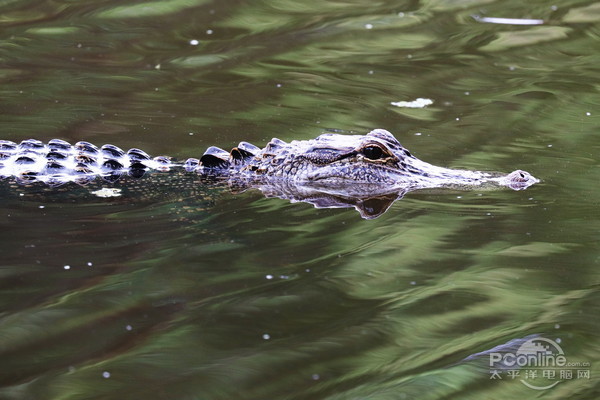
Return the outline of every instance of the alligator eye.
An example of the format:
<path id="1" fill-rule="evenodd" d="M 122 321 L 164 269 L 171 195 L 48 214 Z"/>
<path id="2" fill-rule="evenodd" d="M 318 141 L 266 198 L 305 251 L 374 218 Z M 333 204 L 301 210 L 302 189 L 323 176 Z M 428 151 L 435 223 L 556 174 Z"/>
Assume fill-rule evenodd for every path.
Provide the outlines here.
<path id="1" fill-rule="evenodd" d="M 376 146 L 366 146 L 368 147 L 364 147 L 361 151 L 363 155 L 367 158 L 372 160 L 376 160 L 381 158 L 385 155 L 383 151 L 380 147 Z"/>

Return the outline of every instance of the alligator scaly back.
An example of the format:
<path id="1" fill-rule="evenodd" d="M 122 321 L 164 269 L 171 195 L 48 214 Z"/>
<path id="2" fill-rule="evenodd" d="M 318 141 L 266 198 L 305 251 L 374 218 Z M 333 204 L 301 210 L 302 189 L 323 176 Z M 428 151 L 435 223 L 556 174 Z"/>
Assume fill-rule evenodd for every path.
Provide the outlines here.
<path id="1" fill-rule="evenodd" d="M 384 211 L 393 202 L 409 191 L 428 188 L 467 188 L 489 186 L 504 186 L 516 190 L 522 190 L 539 181 L 527 172 L 519 170 L 506 174 L 450 169 L 432 165 L 418 159 L 402 146 L 392 134 L 382 129 L 376 129 L 365 135 L 344 135 L 328 133 L 311 140 L 285 142 L 274 137 L 263 149 L 246 142 L 241 142 L 229 152 L 216 147 L 209 147 L 199 159 L 191 158 L 183 162 L 177 162 L 166 156 L 152 157 L 139 149 L 123 150 L 109 143 L 100 147 L 82 141 L 72 145 L 60 139 L 53 139 L 46 143 L 33 139 L 25 140 L 18 144 L 10 141 L 0 141 L 0 178 L 24 185 L 46 185 L 52 187 L 73 183 L 84 186 L 94 182 L 115 183 L 123 177 L 140 178 L 149 172 L 158 173 L 175 170 L 225 182 L 238 189 L 258 188 L 266 195 L 307 202 L 319 207 L 356 207 L 365 218 L 372 218 Z M 375 209 L 370 214 L 368 207 Z"/>

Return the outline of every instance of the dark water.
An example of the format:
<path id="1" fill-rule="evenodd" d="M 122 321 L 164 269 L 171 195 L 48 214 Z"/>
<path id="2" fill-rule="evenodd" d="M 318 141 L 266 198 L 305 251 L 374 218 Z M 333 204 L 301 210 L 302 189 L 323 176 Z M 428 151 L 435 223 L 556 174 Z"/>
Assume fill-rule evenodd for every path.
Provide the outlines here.
<path id="1" fill-rule="evenodd" d="M 593 1 L 520 2 L 514 1 L 217 1 L 195 0 L 74 2 L 13 0 L 0 2 L 0 127 L 3 139 L 52 138 L 108 143 L 179 157 L 198 156 L 209 144 L 230 147 L 243 139 L 261 146 L 274 135 L 284 140 L 313 138 L 327 128 L 363 133 L 377 127 L 389 129 L 419 158 L 437 165 L 496 171 L 527 170 L 543 181 L 525 191 L 411 192 L 377 220 L 365 221 L 353 210 L 325 209 L 266 198 L 256 191 L 234 194 L 218 188 L 200 187 L 194 197 L 122 201 L 25 201 L 3 192 L 0 202 L 0 399 L 373 399 L 596 399 L 599 394 L 600 333 L 598 170 L 600 115 L 600 7 Z M 502 371 L 502 381 L 489 379 L 488 352 L 532 335 L 559 342 L 570 363 L 590 363 L 589 376 L 564 378 L 552 389 L 534 390 L 522 384 L 527 368 L 515 380 Z M 390 102 L 432 99 L 434 104 L 422 109 L 398 108 Z M 501 24 L 489 17 L 544 20 L 542 25 Z"/>

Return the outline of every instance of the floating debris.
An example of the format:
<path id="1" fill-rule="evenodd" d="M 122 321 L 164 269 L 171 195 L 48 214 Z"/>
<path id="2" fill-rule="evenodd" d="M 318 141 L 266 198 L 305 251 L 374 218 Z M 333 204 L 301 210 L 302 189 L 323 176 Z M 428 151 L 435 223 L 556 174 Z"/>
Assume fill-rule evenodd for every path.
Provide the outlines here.
<path id="1" fill-rule="evenodd" d="M 103 188 L 96 191 L 90 192 L 95 196 L 103 198 L 118 197 L 122 195 L 121 192 L 123 190 L 116 188 Z"/>
<path id="2" fill-rule="evenodd" d="M 429 105 L 433 104 L 433 100 L 425 98 L 417 98 L 416 100 L 412 101 L 407 101 L 391 102 L 390 104 L 397 107 L 408 108 L 423 108 Z"/>
<path id="3" fill-rule="evenodd" d="M 500 24 L 515 25 L 540 25 L 544 24 L 544 19 L 531 19 L 509 18 L 485 17 L 475 15 L 471 17 L 477 21 L 477 22 L 486 23 Z"/>

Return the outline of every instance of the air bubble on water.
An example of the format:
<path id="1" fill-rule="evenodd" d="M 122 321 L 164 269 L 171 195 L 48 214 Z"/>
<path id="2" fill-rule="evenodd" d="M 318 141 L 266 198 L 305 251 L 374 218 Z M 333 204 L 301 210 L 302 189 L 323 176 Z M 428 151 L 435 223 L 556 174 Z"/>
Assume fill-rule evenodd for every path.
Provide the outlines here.
<path id="1" fill-rule="evenodd" d="M 70 265 L 64 265 L 64 267 L 62 267 L 66 270 L 69 270 L 71 268 Z"/>
<path id="2" fill-rule="evenodd" d="M 269 280 L 273 279 L 273 275 L 267 274 L 269 275 L 264 276 L 267 277 L 265 278 Z"/>
<path id="3" fill-rule="evenodd" d="M 189 41 L 190 46 L 191 45 L 196 46 L 200 43 L 199 42 L 197 39 L 193 39 Z"/>
<path id="4" fill-rule="evenodd" d="M 373 25 L 369 23 L 367 24 L 365 24 L 365 28 L 368 29 L 373 29 Z"/>
<path id="5" fill-rule="evenodd" d="M 262 337 L 264 340 L 268 340 L 270 339 L 270 335 L 266 333 L 262 335 Z"/>
<path id="6" fill-rule="evenodd" d="M 107 379 L 110 378 L 111 375 L 110 372 L 106 371 L 105 370 L 102 374 L 103 378 Z"/>

